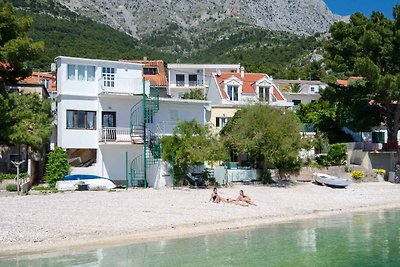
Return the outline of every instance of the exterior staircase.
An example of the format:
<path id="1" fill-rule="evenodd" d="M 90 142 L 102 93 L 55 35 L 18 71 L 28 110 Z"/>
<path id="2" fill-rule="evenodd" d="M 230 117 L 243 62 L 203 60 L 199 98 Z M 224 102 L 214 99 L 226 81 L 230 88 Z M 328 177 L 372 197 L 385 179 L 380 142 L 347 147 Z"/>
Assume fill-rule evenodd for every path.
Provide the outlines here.
<path id="1" fill-rule="evenodd" d="M 148 184 L 147 179 L 147 172 L 149 168 L 159 162 L 161 158 L 161 146 L 159 137 L 157 135 L 146 128 L 146 123 L 153 123 L 155 113 L 159 112 L 159 99 L 158 92 L 157 90 L 155 96 L 149 97 L 144 95 L 143 99 L 131 108 L 130 119 L 130 134 L 133 143 L 139 144 L 143 144 L 143 153 L 132 160 L 130 164 L 130 180 L 131 186 L 139 187 L 140 186 L 147 187 Z"/>

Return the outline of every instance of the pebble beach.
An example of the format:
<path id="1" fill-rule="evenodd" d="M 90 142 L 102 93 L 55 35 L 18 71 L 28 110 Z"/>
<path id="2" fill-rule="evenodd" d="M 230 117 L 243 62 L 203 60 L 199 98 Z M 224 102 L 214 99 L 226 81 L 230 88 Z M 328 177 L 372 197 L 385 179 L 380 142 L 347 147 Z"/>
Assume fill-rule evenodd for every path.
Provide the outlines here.
<path id="1" fill-rule="evenodd" d="M 369 183 L 353 183 L 346 189 L 334 189 L 309 183 L 295 183 L 282 186 L 266 186 L 236 185 L 232 187 L 219 189 L 220 196 L 227 198 L 237 198 L 240 188 L 258 205 L 246 207 L 232 204 L 217 204 L 208 202 L 212 189 L 206 189 L 134 189 L 109 191 L 92 191 L 56 193 L 45 194 L 37 192 L 22 196 L 6 192 L 0 192 L 0 256 L 11 256 L 19 254 L 51 252 L 68 249 L 87 248 L 125 244 L 155 240 L 185 237 L 260 226 L 273 223 L 282 223 L 300 219 L 309 219 L 347 212 L 376 210 L 400 208 L 400 185 L 383 182 L 373 182 Z"/>

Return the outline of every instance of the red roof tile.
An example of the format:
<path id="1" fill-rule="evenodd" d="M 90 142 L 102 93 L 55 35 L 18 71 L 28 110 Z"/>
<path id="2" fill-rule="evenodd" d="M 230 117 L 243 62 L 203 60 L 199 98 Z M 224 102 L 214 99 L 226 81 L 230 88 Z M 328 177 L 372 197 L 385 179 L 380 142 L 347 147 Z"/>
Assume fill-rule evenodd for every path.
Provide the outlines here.
<path id="1" fill-rule="evenodd" d="M 346 80 L 336 80 L 336 84 L 339 85 L 344 86 L 348 86 L 348 85 L 350 82 L 358 80 L 363 79 L 363 77 L 351 76 L 353 77 L 350 77 Z"/>
<path id="2" fill-rule="evenodd" d="M 244 73 L 243 77 L 242 78 L 240 73 L 225 72 L 227 73 L 221 73 L 221 75 L 215 75 L 223 99 L 229 99 L 229 98 L 225 91 L 223 87 L 223 82 L 228 79 L 232 77 L 234 77 L 238 80 L 242 82 L 242 93 L 249 94 L 256 94 L 254 84 L 258 81 L 267 76 L 266 75 L 265 73 Z M 279 101 L 284 99 L 275 86 L 273 86 L 273 93 L 277 100 Z"/>
<path id="3" fill-rule="evenodd" d="M 144 67 L 152 67 L 157 68 L 157 74 L 153 75 L 149 75 L 145 74 L 143 75 L 145 79 L 150 81 L 150 86 L 155 86 L 166 87 L 168 84 L 164 67 L 164 63 L 163 60 L 119 60 L 121 61 L 133 63 L 137 63 L 144 64 Z"/>

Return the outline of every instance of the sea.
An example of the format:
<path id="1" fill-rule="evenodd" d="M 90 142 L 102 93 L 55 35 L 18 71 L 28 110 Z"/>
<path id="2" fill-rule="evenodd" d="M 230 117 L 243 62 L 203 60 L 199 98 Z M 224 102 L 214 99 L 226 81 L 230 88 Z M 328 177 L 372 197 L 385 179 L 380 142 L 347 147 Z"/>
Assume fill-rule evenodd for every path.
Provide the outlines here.
<path id="1" fill-rule="evenodd" d="M 358 213 L 350 213 L 315 219 L 310 219 L 280 224 L 268 225 L 258 228 L 252 228 L 187 238 L 165 240 L 120 246 L 104 247 L 88 250 L 83 249 L 53 253 L 26 255 L 4 258 L 0 258 L 0 267 L 21 266 L 123 266 L 257 266 L 361 266 L 400 266 L 400 209 Z"/>

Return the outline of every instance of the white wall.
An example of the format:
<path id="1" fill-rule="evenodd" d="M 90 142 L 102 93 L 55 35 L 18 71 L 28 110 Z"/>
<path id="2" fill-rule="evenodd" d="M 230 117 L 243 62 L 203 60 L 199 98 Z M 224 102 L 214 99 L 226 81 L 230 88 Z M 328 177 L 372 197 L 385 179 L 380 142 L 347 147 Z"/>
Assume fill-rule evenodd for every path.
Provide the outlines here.
<path id="1" fill-rule="evenodd" d="M 101 97 L 99 105 L 99 129 L 101 126 L 101 116 L 102 112 L 116 112 L 116 127 L 129 128 L 130 126 L 130 111 L 132 107 L 142 99 L 142 96 L 108 96 L 106 97 Z"/>
<path id="2" fill-rule="evenodd" d="M 100 176 L 108 178 L 115 181 L 121 181 L 125 180 L 126 172 L 126 152 L 128 152 L 128 170 L 130 173 L 130 165 L 132 160 L 139 155 L 143 154 L 143 145 L 137 145 L 127 144 L 125 145 L 103 145 L 99 147 L 97 159 L 99 165 Z"/>
<path id="3" fill-rule="evenodd" d="M 58 139 L 57 143 L 59 147 L 66 148 L 98 148 L 98 130 L 101 125 L 99 122 L 99 118 L 101 115 L 98 111 L 98 102 L 96 98 L 73 96 L 60 96 L 58 99 L 58 112 L 57 117 L 58 121 L 57 134 Z M 96 111 L 96 129 L 91 130 L 81 129 L 67 129 L 67 110 L 75 110 L 92 111 Z"/>
<path id="4" fill-rule="evenodd" d="M 57 86 L 58 94 L 64 94 L 86 96 L 96 96 L 101 92 L 105 91 L 106 92 L 137 94 L 142 94 L 143 90 L 142 65 L 140 64 L 112 61 L 92 59 L 65 57 L 59 57 L 56 59 L 57 71 Z M 75 79 L 70 81 L 67 76 L 68 72 L 68 64 L 72 65 L 89 66 L 95 66 L 95 77 L 94 81 L 80 80 Z M 103 86 L 102 77 L 102 67 L 110 67 L 115 68 L 114 88 L 107 88 Z"/>
<path id="5" fill-rule="evenodd" d="M 148 124 L 148 128 L 152 131 L 162 134 L 172 134 L 173 128 L 181 121 L 189 121 L 194 119 L 203 125 L 205 122 L 205 106 L 207 106 L 209 102 L 205 101 L 187 100 L 160 99 L 160 110 L 154 115 L 154 124 Z M 159 129 L 161 129 L 161 133 Z"/>

